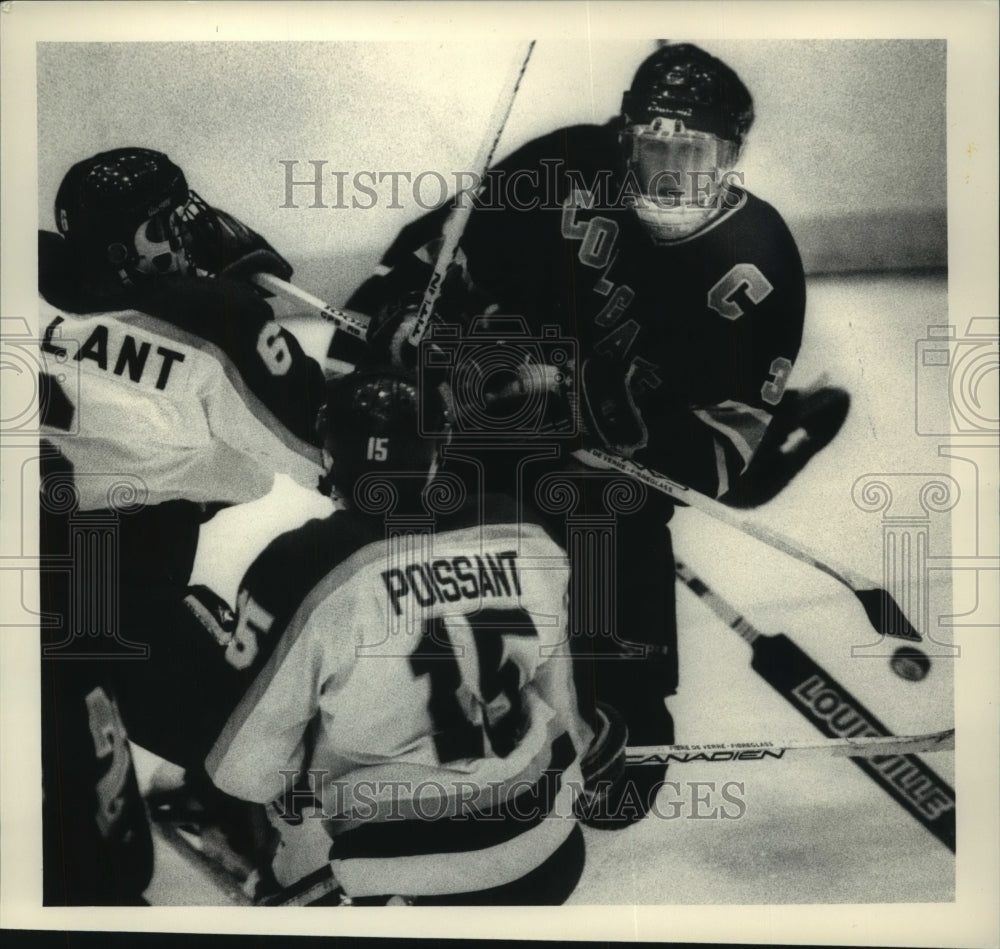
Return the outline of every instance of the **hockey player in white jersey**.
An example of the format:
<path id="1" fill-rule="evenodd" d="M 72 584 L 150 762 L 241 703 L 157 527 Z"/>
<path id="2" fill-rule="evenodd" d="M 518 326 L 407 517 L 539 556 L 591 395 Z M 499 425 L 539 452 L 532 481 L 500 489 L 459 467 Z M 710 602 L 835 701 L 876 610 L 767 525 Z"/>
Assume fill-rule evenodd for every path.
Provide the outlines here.
<path id="1" fill-rule="evenodd" d="M 564 552 L 538 522 L 506 496 L 464 497 L 457 478 L 434 477 L 444 427 L 435 421 L 436 438 L 420 436 L 417 423 L 430 417 L 426 400 L 420 413 L 416 380 L 397 371 L 372 369 L 332 383 L 320 425 L 334 484 L 350 505 L 325 520 L 315 520 L 273 542 L 247 572 L 241 588 L 235 638 L 260 670 L 208 758 L 208 772 L 227 794 L 270 805 L 283 840 L 272 865 L 278 886 L 288 887 L 328 865 L 342 892 L 356 904 L 401 896 L 422 904 L 560 903 L 570 894 L 582 870 L 583 841 L 574 816 L 574 800 L 583 785 L 579 762 L 594 736 L 578 715 L 566 637 L 567 563 Z M 446 401 L 434 390 L 424 393 L 444 414 Z"/>
<path id="2" fill-rule="evenodd" d="M 39 232 L 39 277 L 42 317 L 43 452 L 41 491 L 42 519 L 57 520 L 55 531 L 45 533 L 46 553 L 61 553 L 65 535 L 54 498 L 71 482 L 75 499 L 73 513 L 108 510 L 115 518 L 117 546 L 107 585 L 118 612 L 118 635 L 151 648 L 151 662 L 120 665 L 119 701 L 131 733 L 154 751 L 183 765 L 202 759 L 205 749 L 187 747 L 201 731 L 207 708 L 218 695 L 214 713 L 222 716 L 234 699 L 226 693 L 229 667 L 212 668 L 197 629 L 187 638 L 177 631 L 195 623 L 183 605 L 202 522 L 223 506 L 253 500 L 269 493 L 279 472 L 314 490 L 324 469 L 314 423 L 323 399 L 324 373 L 279 324 L 265 299 L 243 277 L 265 270 L 287 277 L 293 269 L 262 237 L 227 213 L 210 207 L 189 187 L 184 174 L 164 153 L 129 146 L 96 155 L 74 165 L 63 178 L 54 205 L 59 233 Z M 175 707 L 168 728 L 161 709 Z"/>
<path id="3" fill-rule="evenodd" d="M 243 689 L 241 675 L 224 661 L 184 603 L 201 523 L 221 506 L 259 498 L 269 491 L 278 472 L 314 489 L 323 470 L 313 424 L 323 396 L 323 373 L 276 321 L 265 299 L 240 278 L 263 270 L 289 277 L 293 269 L 264 239 L 230 215 L 208 206 L 188 185 L 183 172 L 164 153 L 129 146 L 96 155 L 72 166 L 59 187 L 55 205 L 57 232 L 39 231 L 40 346 L 42 611 L 56 622 L 43 628 L 43 746 L 46 816 L 46 902 L 136 901 L 145 884 L 135 872 L 128 884 L 114 874 L 140 862 L 129 853 L 150 837 L 124 818 L 144 814 L 142 802 L 116 798 L 135 786 L 125 736 L 186 767 L 202 761 L 213 733 Z M 114 539 L 101 552 L 75 546 L 70 536 L 90 516 Z M 93 742 L 66 741 L 77 733 L 94 735 Z M 138 646 L 149 651 L 146 659 L 135 661 Z"/>
<path id="4" fill-rule="evenodd" d="M 287 278 L 293 270 L 262 238 L 233 217 L 209 206 L 188 186 L 182 171 L 164 154 L 141 148 L 125 148 L 96 155 L 72 167 L 57 193 L 55 212 L 59 235 L 40 232 L 40 269 L 45 401 L 42 429 L 74 466 L 81 511 L 110 507 L 108 494 L 122 479 L 133 479 L 148 505 L 176 499 L 214 504 L 249 501 L 269 492 L 275 472 L 286 473 L 312 488 L 320 471 L 319 449 L 313 442 L 313 425 L 322 395 L 322 373 L 290 334 L 280 328 L 260 294 L 235 278 L 266 270 Z"/>

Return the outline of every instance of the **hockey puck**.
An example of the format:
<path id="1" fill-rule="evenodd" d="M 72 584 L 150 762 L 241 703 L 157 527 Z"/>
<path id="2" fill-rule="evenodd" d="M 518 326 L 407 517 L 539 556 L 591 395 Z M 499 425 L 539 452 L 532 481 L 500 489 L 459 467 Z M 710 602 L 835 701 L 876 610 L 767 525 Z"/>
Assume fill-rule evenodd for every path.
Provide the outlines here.
<path id="1" fill-rule="evenodd" d="M 911 646 L 901 646 L 894 653 L 890 660 L 890 667 L 900 677 L 909 681 L 920 681 L 926 678 L 931 666 L 930 658 L 923 651 Z"/>

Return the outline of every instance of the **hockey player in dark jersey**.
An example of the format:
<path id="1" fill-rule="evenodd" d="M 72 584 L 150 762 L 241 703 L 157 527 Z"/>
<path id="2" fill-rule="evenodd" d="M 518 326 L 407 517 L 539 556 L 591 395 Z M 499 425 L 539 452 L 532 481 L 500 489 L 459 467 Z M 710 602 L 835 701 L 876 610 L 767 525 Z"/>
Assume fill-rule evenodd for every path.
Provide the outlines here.
<path id="1" fill-rule="evenodd" d="M 559 429 L 558 405 L 567 391 L 563 429 L 580 437 L 557 440 L 561 461 L 524 460 L 518 469 L 519 490 L 529 498 L 554 466 L 578 475 L 579 505 L 552 515 L 568 534 L 571 520 L 615 518 L 614 561 L 598 563 L 593 550 L 573 568 L 578 610 L 572 621 L 579 653 L 607 654 L 578 664 L 578 685 L 583 699 L 603 698 L 624 712 L 635 743 L 670 742 L 674 729 L 664 701 L 679 684 L 668 500 L 652 493 L 626 511 L 610 508 L 603 481 L 567 457 L 580 444 L 610 449 L 716 498 L 758 504 L 781 488 L 773 477 L 754 477 L 752 492 L 740 487 L 782 401 L 802 336 L 805 302 L 804 274 L 795 242 L 777 210 L 745 189 L 737 165 L 754 117 L 751 94 L 731 68 L 694 45 L 663 45 L 640 66 L 623 98 L 622 113 L 604 126 L 568 126 L 528 143 L 490 171 L 475 202 L 429 332 L 414 353 L 409 343 L 413 301 L 426 286 L 449 208 L 442 208 L 405 227 L 373 276 L 356 291 L 347 306 L 373 314 L 372 347 L 398 361 L 439 366 L 441 347 L 450 349 L 456 403 L 478 406 L 491 384 L 490 360 L 479 360 L 473 337 L 500 325 L 477 314 L 517 314 L 524 320 L 539 355 L 527 357 L 546 364 L 547 338 L 575 340 L 575 359 L 555 372 L 538 367 L 535 378 L 563 380 L 548 390 L 529 443 L 534 449 Z M 467 430 L 482 443 L 503 436 L 500 413 Z M 803 440 L 796 465 L 829 439 Z M 771 455 L 791 472 L 780 436 Z M 511 366 L 491 378 L 509 392 Z M 442 344 L 439 325 L 448 324 L 449 342 Z M 846 405 L 839 399 L 834 412 L 842 420 Z M 464 391 L 458 377 L 475 381 Z"/>
<path id="2" fill-rule="evenodd" d="M 254 681 L 209 756 L 208 771 L 221 790 L 248 800 L 269 804 L 283 839 L 272 864 L 277 885 L 288 888 L 328 867 L 340 893 L 355 903 L 382 902 L 393 896 L 424 904 L 560 903 L 572 891 L 582 871 L 583 841 L 574 817 L 574 801 L 583 786 L 580 761 L 594 736 L 578 715 L 570 662 L 565 652 L 566 554 L 540 524 L 503 495 L 468 495 L 455 475 L 436 474 L 439 447 L 448 438 L 444 392 L 428 389 L 420 400 L 414 375 L 375 369 L 332 382 L 321 422 L 333 484 L 349 506 L 278 538 L 254 562 L 240 586 L 237 632 L 253 662 Z M 429 425 L 435 436 L 420 435 L 421 425 Z"/>
<path id="3" fill-rule="evenodd" d="M 132 871 L 120 878 L 105 872 L 116 854 L 122 872 L 136 865 L 135 849 L 149 848 L 149 836 L 134 825 L 144 806 L 127 795 L 136 791 L 125 736 L 184 766 L 200 764 L 211 741 L 212 721 L 220 724 L 243 688 L 239 673 L 224 661 L 184 601 L 201 523 L 222 506 L 260 497 L 269 491 L 278 472 L 314 489 L 323 470 L 313 424 L 324 393 L 321 369 L 276 322 L 266 300 L 239 278 L 264 270 L 288 278 L 292 268 L 257 234 L 227 213 L 211 208 L 188 186 L 182 171 L 161 152 L 126 147 L 96 155 L 71 167 L 58 190 L 55 211 L 58 232 L 39 232 L 40 352 L 42 358 L 41 551 L 43 556 L 42 609 L 54 625 L 43 626 L 43 734 L 46 817 L 46 899 L 54 903 L 122 900 L 127 883 L 136 899 L 149 877 Z M 66 721 L 75 716 L 88 723 L 93 740 L 81 742 Z"/>

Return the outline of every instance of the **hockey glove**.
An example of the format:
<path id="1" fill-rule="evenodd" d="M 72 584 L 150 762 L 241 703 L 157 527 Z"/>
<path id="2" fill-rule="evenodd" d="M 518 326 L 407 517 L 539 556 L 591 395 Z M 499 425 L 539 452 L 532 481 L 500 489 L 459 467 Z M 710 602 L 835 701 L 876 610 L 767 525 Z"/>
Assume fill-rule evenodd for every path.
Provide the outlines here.
<path id="1" fill-rule="evenodd" d="M 403 293 L 400 289 L 394 298 L 378 309 L 372 319 L 368 335 L 368 342 L 371 352 L 371 361 L 376 364 L 389 363 L 398 368 L 413 369 L 417 362 L 417 347 L 409 342 L 423 300 L 424 292 L 413 290 Z M 454 262 L 447 270 L 433 311 L 432 324 L 442 324 L 464 331 L 479 314 L 487 313 L 496 308 L 495 302 L 474 287 L 464 264 L 464 255 L 459 251 Z M 355 294 L 347 304 L 367 312 L 364 295 Z M 426 277 L 422 266 L 418 272 L 421 277 Z M 388 280 L 392 278 L 372 278 L 378 280 Z"/>
<path id="2" fill-rule="evenodd" d="M 598 703 L 596 708 L 595 735 L 590 747 L 581 761 L 581 769 L 584 779 L 584 786 L 574 805 L 574 810 L 578 819 L 587 826 L 605 829 L 620 822 L 613 821 L 614 804 L 621 796 L 625 773 L 628 730 L 624 720 L 614 708 L 604 703 Z"/>
<path id="3" fill-rule="evenodd" d="M 606 447 L 628 458 L 647 444 L 648 432 L 639 409 L 634 402 L 630 388 L 632 368 L 625 368 L 620 362 L 597 356 L 590 356 L 583 363 L 580 381 L 580 401 L 583 411 L 581 422 L 586 430 Z"/>
<path id="4" fill-rule="evenodd" d="M 367 359 L 371 364 L 378 365 L 388 364 L 395 368 L 410 371 L 417 366 L 417 348 L 408 341 L 416 323 L 420 300 L 420 294 L 411 293 L 380 311 L 371 321 L 367 337 L 368 348 Z"/>
<path id="5" fill-rule="evenodd" d="M 849 394 L 841 388 L 824 386 L 811 390 L 787 390 L 750 465 L 728 493 L 720 499 L 729 506 L 743 509 L 757 507 L 771 500 L 785 488 L 815 454 L 831 442 L 840 429 L 848 413 L 850 402 Z"/>

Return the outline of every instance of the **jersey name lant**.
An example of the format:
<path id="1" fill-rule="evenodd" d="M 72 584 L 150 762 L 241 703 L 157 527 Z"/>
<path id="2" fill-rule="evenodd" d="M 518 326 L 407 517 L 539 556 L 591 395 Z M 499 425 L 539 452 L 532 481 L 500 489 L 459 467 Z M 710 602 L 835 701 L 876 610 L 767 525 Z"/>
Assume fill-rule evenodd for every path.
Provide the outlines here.
<path id="1" fill-rule="evenodd" d="M 185 354 L 128 332 L 123 332 L 118 326 L 96 323 L 71 358 L 83 368 L 98 369 L 141 385 L 150 385 L 161 391 L 165 390 L 170 381 L 177 378 L 174 367 L 185 360 Z M 55 335 L 60 324 L 66 321 L 64 317 L 58 315 L 46 328 L 41 350 L 61 358 L 67 358 L 67 350 L 55 342 Z"/>

